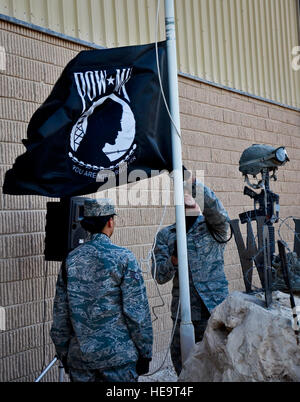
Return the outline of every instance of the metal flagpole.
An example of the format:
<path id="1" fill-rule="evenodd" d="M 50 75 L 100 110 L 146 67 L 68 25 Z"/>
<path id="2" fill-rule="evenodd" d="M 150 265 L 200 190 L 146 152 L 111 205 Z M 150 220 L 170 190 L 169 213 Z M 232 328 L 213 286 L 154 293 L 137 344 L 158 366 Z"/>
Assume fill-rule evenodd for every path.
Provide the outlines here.
<path id="1" fill-rule="evenodd" d="M 182 168 L 182 154 L 180 133 L 180 122 L 179 107 L 176 44 L 174 9 L 174 0 L 165 0 L 165 15 L 166 37 L 168 65 L 169 96 L 170 110 L 173 122 L 171 125 L 172 145 L 172 154 L 174 177 L 174 192 L 176 220 L 177 247 L 178 259 L 179 286 L 181 310 L 181 315 L 180 334 L 182 362 L 184 363 L 195 343 L 194 328 L 191 319 L 190 295 L 188 269 L 187 251 L 186 230 L 184 204 L 183 179 Z"/>
<path id="2" fill-rule="evenodd" d="M 52 361 L 40 375 L 35 381 L 35 382 L 39 382 L 42 378 L 49 370 L 55 363 L 57 361 L 57 357 L 55 357 Z"/>
<path id="3" fill-rule="evenodd" d="M 35 381 L 36 382 L 40 382 L 40 381 L 50 369 L 57 361 L 58 359 L 55 355 L 55 357 L 45 369 Z M 59 382 L 64 382 L 64 368 L 62 363 L 59 359 Z"/>

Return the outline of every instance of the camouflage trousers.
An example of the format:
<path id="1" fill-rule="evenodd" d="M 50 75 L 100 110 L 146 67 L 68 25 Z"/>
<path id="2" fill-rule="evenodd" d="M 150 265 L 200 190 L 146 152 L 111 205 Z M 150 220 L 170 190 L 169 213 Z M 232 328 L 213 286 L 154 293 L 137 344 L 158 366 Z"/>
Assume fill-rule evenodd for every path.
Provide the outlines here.
<path id="1" fill-rule="evenodd" d="M 178 376 L 179 376 L 182 369 L 181 351 L 180 340 L 180 320 L 177 320 L 176 328 L 175 329 L 173 338 L 170 349 L 172 362 L 175 370 Z M 203 311 L 202 315 L 201 320 L 192 320 L 193 326 L 194 326 L 195 342 L 200 342 L 203 338 L 204 333 L 207 325 L 208 320 L 210 315 L 208 311 Z M 172 318 L 173 322 L 173 327 L 174 329 L 175 319 Z"/>
<path id="2" fill-rule="evenodd" d="M 69 370 L 69 374 L 71 382 L 137 382 L 138 378 L 136 371 L 136 363 L 129 363 L 123 366 L 104 369 L 94 370 L 82 370 L 70 368 Z"/>

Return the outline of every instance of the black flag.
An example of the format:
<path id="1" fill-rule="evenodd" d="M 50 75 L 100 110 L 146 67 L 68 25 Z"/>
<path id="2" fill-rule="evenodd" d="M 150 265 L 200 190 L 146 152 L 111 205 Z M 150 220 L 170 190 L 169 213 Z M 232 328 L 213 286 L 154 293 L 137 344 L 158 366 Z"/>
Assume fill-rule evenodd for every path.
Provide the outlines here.
<path id="1" fill-rule="evenodd" d="M 33 115 L 28 126 L 27 139 L 23 141 L 27 151 L 17 158 L 12 168 L 6 174 L 3 189 L 4 193 L 18 195 L 33 194 L 51 197 L 68 197 L 96 192 L 107 180 L 102 173 L 108 171 L 113 173 L 117 179 L 116 186 L 122 172 L 127 174 L 136 169 L 143 170 L 149 178 L 151 170 L 172 170 L 170 120 L 167 114 L 159 84 L 155 44 L 107 49 L 82 51 L 67 65 L 54 87 L 50 95 Z M 168 97 L 166 43 L 161 41 L 158 45 L 159 64 L 164 92 Z"/>

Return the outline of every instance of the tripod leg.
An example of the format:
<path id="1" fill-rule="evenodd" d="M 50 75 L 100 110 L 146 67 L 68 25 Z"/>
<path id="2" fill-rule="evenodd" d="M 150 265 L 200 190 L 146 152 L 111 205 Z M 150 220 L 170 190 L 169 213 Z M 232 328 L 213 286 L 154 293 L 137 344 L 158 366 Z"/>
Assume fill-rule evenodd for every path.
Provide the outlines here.
<path id="1" fill-rule="evenodd" d="M 246 249 L 240 229 L 239 225 L 239 221 L 240 220 L 236 219 L 230 221 L 238 251 L 242 268 L 243 276 L 246 292 L 249 293 L 251 292 L 252 276 L 252 269 L 253 263 L 251 259 L 252 255 L 250 255 L 248 250 Z"/>

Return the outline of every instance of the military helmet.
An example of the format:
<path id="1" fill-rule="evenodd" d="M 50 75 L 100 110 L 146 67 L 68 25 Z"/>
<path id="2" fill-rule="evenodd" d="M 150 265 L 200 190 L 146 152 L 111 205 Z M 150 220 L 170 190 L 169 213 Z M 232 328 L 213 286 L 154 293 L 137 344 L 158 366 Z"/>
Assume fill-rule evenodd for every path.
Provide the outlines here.
<path id="1" fill-rule="evenodd" d="M 285 147 L 281 147 L 277 148 L 264 144 L 254 144 L 245 150 L 244 150 L 239 161 L 239 170 L 245 175 L 249 174 L 255 176 L 263 170 L 261 169 L 267 168 L 270 170 L 274 170 L 281 166 L 285 164 L 289 159 L 286 152 Z"/>

